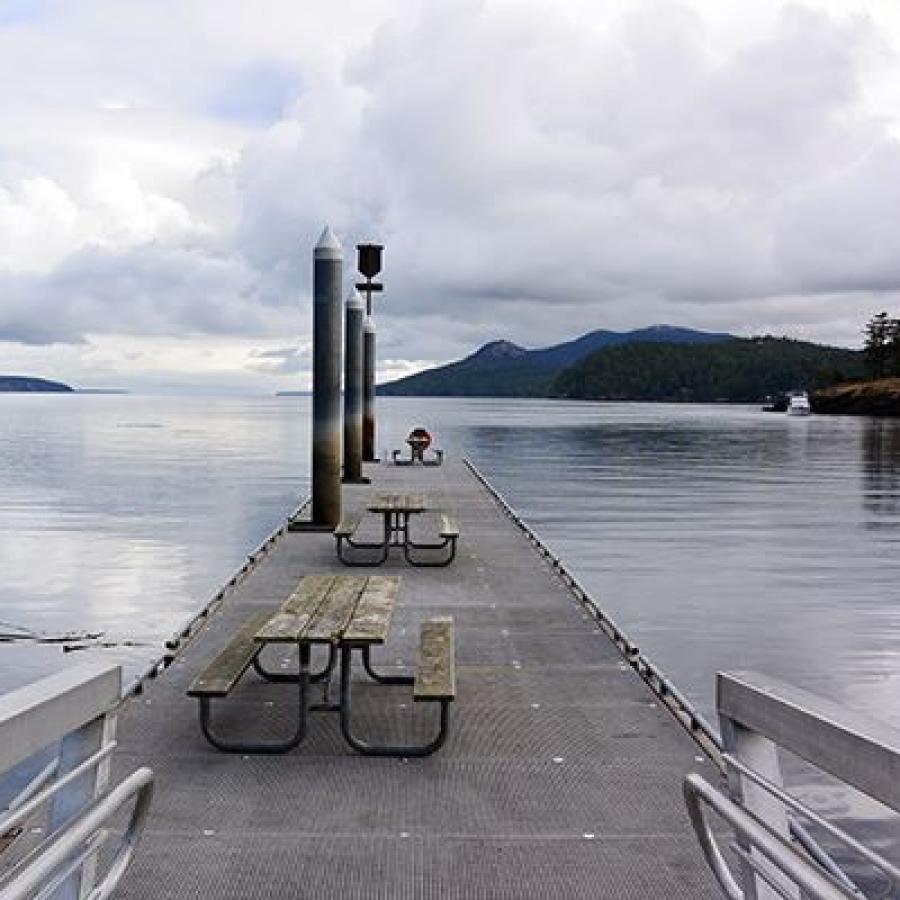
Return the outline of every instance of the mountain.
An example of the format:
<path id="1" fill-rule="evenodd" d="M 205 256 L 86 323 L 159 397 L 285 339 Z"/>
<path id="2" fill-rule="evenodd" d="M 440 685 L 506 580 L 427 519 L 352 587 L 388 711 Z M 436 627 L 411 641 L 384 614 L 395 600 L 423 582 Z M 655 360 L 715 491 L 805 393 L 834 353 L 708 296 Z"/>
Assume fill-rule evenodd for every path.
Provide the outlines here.
<path id="1" fill-rule="evenodd" d="M 39 378 L 20 376 L 0 375 L 0 392 L 21 392 L 64 393 L 73 392 L 73 388 L 68 385 L 62 383 Z"/>
<path id="2" fill-rule="evenodd" d="M 669 325 L 657 325 L 629 332 L 596 330 L 570 341 L 541 349 L 529 350 L 506 340 L 491 341 L 464 359 L 378 386 L 378 394 L 400 396 L 547 396 L 557 376 L 564 370 L 599 349 L 637 342 L 666 342 L 675 344 L 716 342 L 730 339 L 731 335 L 696 331 Z"/>
<path id="3" fill-rule="evenodd" d="M 701 344 L 730 339 L 732 335 L 723 333 L 705 332 L 669 325 L 655 325 L 623 333 L 604 330 L 596 330 L 588 333 L 577 339 L 541 350 L 530 351 L 537 362 L 562 369 L 572 365 L 594 352 L 605 347 L 642 342 L 649 343 Z"/>
<path id="4" fill-rule="evenodd" d="M 720 401 L 751 402 L 797 388 L 815 390 L 850 378 L 863 377 L 865 366 L 862 352 L 781 338 L 763 337 L 749 339 L 737 338 L 705 344 L 637 343 L 604 348 L 584 358 L 558 375 L 550 389 L 552 396 L 580 399 L 639 400 L 708 402 Z"/>

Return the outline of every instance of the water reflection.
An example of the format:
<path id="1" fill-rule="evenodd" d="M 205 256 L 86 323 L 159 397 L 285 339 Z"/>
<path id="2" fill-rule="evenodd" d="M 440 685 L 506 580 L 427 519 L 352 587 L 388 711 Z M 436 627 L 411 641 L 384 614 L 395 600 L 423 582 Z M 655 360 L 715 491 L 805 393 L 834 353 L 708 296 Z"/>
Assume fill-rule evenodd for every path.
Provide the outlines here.
<path id="1" fill-rule="evenodd" d="M 886 521 L 889 527 L 895 525 L 900 506 L 900 423 L 890 420 L 870 419 L 865 421 L 861 434 L 862 456 L 862 469 L 864 485 L 863 500 L 867 510 L 875 515 L 875 519 L 869 523 L 870 527 L 879 527 Z"/>
<path id="2" fill-rule="evenodd" d="M 38 632 L 102 631 L 109 640 L 126 640 L 140 646 L 103 653 L 105 658 L 123 659 L 132 675 L 158 655 L 159 644 L 215 591 L 223 580 L 306 493 L 308 445 L 305 399 L 159 398 L 83 396 L 1 396 L 4 426 L 0 440 L 0 556 L 5 566 L 0 586 L 0 620 Z M 64 658 L 58 648 L 0 645 L 0 686 L 11 686 L 84 657 Z"/>

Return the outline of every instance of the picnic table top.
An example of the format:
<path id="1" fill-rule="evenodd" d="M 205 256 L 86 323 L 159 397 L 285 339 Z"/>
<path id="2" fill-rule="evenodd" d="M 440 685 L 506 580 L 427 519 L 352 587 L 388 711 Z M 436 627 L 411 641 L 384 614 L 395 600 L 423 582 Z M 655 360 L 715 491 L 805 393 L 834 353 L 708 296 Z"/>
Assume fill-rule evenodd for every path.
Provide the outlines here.
<path id="1" fill-rule="evenodd" d="M 381 512 L 385 513 L 396 512 L 425 512 L 429 507 L 428 500 L 423 493 L 378 493 L 369 503 L 367 508 L 372 512 Z"/>
<path id="2" fill-rule="evenodd" d="M 400 577 L 392 576 L 313 575 L 302 577 L 290 596 L 272 616 L 256 631 L 255 640 L 264 643 L 333 643 L 378 644 L 385 642 L 399 595 Z"/>

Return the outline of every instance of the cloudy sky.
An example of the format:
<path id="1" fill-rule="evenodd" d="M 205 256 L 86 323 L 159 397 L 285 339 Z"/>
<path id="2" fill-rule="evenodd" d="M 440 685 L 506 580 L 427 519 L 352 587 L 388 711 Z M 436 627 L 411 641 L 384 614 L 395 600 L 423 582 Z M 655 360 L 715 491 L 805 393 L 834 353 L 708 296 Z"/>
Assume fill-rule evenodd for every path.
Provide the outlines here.
<path id="1" fill-rule="evenodd" d="M 538 347 L 600 327 L 623 329 L 664 322 L 745 334 L 771 332 L 858 346 L 861 322 L 883 307 L 900 313 L 900 5 L 891 0 L 405 0 L 0 0 L 0 371 L 52 376 L 87 386 L 263 392 L 306 386 L 310 327 L 311 248 L 327 220 L 345 244 L 349 285 L 357 241 L 374 239 L 387 245 L 378 322 L 382 378 L 460 356 L 495 336 Z"/>

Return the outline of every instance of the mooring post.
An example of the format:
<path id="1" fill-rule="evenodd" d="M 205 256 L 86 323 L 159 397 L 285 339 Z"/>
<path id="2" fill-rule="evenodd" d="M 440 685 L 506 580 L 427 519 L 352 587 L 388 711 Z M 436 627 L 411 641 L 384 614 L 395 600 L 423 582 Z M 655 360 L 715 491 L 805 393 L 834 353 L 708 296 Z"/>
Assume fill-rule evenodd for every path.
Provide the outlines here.
<path id="1" fill-rule="evenodd" d="M 346 301 L 344 373 L 344 413 L 343 480 L 347 483 L 362 483 L 363 431 L 364 353 L 363 321 L 365 316 L 364 304 L 356 288 L 351 288 Z"/>
<path id="2" fill-rule="evenodd" d="M 371 315 L 367 315 L 363 324 L 364 340 L 364 365 L 365 369 L 364 390 L 363 433 L 363 460 L 367 462 L 373 462 L 377 461 L 375 450 L 375 399 L 376 395 L 375 376 L 376 350 L 376 331 L 374 321 Z"/>
<path id="3" fill-rule="evenodd" d="M 341 318 L 342 271 L 343 259 L 342 246 L 327 224 L 314 250 L 313 299 L 313 359 L 312 400 L 313 422 L 312 451 L 312 525 L 335 527 L 341 518 Z"/>

